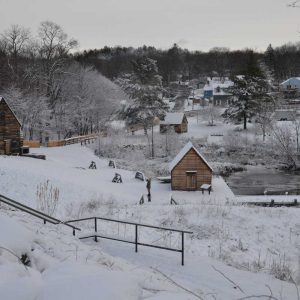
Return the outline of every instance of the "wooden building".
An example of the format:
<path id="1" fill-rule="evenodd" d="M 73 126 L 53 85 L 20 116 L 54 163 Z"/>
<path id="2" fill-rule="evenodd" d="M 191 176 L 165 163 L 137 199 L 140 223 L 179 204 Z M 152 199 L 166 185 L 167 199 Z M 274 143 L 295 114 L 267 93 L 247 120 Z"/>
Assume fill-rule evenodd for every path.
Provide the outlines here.
<path id="1" fill-rule="evenodd" d="M 4 154 L 8 155 L 13 154 L 21 154 L 22 141 L 21 132 L 21 124 L 20 122 L 8 104 L 4 99 L 4 98 L 0 96 L 0 154 Z"/>
<path id="2" fill-rule="evenodd" d="M 190 141 L 184 147 L 174 159 L 171 163 L 169 167 L 171 174 L 171 186 L 172 190 L 180 190 L 189 191 L 200 190 L 200 187 L 204 184 L 211 185 L 212 181 L 212 175 L 213 171 L 209 164 L 204 158 L 196 149 Z"/>
<path id="3" fill-rule="evenodd" d="M 160 133 L 162 133 L 166 132 L 169 128 L 174 128 L 174 131 L 177 133 L 184 133 L 188 131 L 188 122 L 185 114 L 183 113 L 167 113 L 165 117 L 165 119 L 160 122 Z"/>

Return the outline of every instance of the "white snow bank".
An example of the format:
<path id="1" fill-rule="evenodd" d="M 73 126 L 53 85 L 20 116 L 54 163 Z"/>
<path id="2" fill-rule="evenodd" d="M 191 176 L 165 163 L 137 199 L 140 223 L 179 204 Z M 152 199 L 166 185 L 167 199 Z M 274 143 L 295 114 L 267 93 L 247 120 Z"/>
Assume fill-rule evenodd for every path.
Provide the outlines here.
<path id="1" fill-rule="evenodd" d="M 22 253 L 23 254 L 31 251 L 31 247 L 33 242 L 35 238 L 34 234 L 28 230 L 23 226 L 14 220 L 9 218 L 2 213 L 0 215 L 0 247 L 4 247 L 10 250 L 20 257 Z"/>
<path id="2" fill-rule="evenodd" d="M 101 299 L 110 300 L 123 299 L 129 300 L 140 299 L 141 291 L 135 278 L 127 272 L 112 271 L 102 270 L 96 267 L 86 265 L 63 263 L 44 271 L 43 278 L 47 284 L 38 295 L 37 300 L 63 300 L 70 299 L 74 300 L 91 299 Z"/>
<path id="3" fill-rule="evenodd" d="M 9 264 L 3 267 L 0 263 L 0 280 L 0 299 L 7 300 L 28 300 L 37 299 L 36 297 L 39 290 L 42 288 L 43 284 L 40 274 L 34 270 L 30 269 L 25 270 L 23 265 Z"/>

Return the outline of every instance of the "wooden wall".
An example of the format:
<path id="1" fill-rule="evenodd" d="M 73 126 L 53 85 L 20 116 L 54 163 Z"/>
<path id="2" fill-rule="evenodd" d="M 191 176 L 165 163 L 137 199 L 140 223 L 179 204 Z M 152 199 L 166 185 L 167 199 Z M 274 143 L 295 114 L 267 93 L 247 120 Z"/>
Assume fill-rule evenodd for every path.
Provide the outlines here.
<path id="1" fill-rule="evenodd" d="M 212 172 L 203 160 L 198 155 L 194 149 L 190 149 L 179 163 L 174 168 L 171 173 L 171 184 L 172 190 L 189 190 L 187 187 L 187 171 L 196 171 L 196 189 L 199 190 L 202 184 L 211 184 L 212 178 Z"/>
<path id="2" fill-rule="evenodd" d="M 16 118 L 5 101 L 1 100 L 0 103 L 0 154 L 9 154 L 20 153 L 20 149 L 22 145 L 22 140 L 20 130 L 20 125 Z M 10 147 L 7 146 L 10 142 Z M 9 140 L 6 143 L 5 140 Z"/>

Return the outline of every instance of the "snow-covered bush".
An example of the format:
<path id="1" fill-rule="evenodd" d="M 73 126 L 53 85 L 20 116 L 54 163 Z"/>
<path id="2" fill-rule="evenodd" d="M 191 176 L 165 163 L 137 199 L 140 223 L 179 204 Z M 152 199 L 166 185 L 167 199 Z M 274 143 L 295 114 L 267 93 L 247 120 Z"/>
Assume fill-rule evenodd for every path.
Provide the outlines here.
<path id="1" fill-rule="evenodd" d="M 57 208 L 57 207 L 59 200 L 59 188 L 55 187 L 53 187 L 49 180 L 45 181 L 47 182 L 41 183 L 37 186 L 36 196 L 37 204 L 38 211 L 39 210 L 51 216 L 55 215 Z"/>
<path id="2" fill-rule="evenodd" d="M 84 217 L 99 216 L 104 215 L 108 215 L 112 216 L 116 207 L 116 200 L 112 195 L 108 198 L 103 197 L 103 195 L 96 195 L 98 196 L 94 196 L 88 200 L 83 202 L 77 203 L 70 203 L 66 205 L 65 206 L 65 215 L 69 218 L 76 219 Z"/>
<path id="3" fill-rule="evenodd" d="M 282 258 L 280 255 L 277 259 L 274 259 L 270 267 L 270 273 L 276 278 L 284 281 L 288 281 L 292 280 L 292 271 L 286 259 L 285 255 L 284 254 Z"/>

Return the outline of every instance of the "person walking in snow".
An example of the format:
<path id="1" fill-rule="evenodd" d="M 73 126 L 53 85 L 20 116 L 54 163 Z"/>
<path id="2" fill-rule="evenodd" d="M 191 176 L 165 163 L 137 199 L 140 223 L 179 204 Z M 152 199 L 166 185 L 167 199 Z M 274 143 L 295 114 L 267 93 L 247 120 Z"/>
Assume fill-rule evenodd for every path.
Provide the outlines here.
<path id="1" fill-rule="evenodd" d="M 146 187 L 148 192 L 147 196 L 148 198 L 148 202 L 151 202 L 151 178 L 148 178 L 146 181 Z"/>

